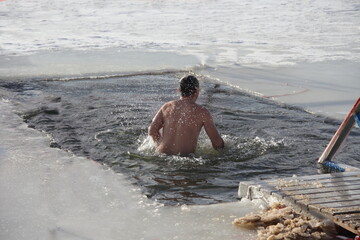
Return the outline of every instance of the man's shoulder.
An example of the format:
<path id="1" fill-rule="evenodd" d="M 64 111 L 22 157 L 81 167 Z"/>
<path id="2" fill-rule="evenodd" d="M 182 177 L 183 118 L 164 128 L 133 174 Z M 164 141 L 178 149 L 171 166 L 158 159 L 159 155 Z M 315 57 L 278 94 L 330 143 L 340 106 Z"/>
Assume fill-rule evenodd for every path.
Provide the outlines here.
<path id="1" fill-rule="evenodd" d="M 201 121 L 206 121 L 210 119 L 211 119 L 211 115 L 207 108 L 201 105 L 197 105 L 196 114 L 201 119 L 203 120 Z"/>
<path id="2" fill-rule="evenodd" d="M 176 100 L 172 100 L 174 101 L 170 101 L 163 104 L 162 108 L 172 106 L 176 104 Z"/>
<path id="3" fill-rule="evenodd" d="M 210 113 L 207 108 L 201 105 L 197 104 L 197 108 L 199 108 L 197 110 L 203 113 L 209 114 Z"/>
<path id="4" fill-rule="evenodd" d="M 162 107 L 161 106 L 161 110 L 166 112 L 168 110 L 174 108 L 175 104 L 176 106 L 176 101 L 170 101 L 165 103 L 164 103 Z"/>

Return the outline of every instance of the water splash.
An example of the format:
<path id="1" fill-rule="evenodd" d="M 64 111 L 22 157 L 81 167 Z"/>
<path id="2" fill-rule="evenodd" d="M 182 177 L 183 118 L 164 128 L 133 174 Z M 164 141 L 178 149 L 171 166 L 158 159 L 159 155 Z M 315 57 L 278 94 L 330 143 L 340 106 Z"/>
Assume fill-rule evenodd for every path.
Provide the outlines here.
<path id="1" fill-rule="evenodd" d="M 140 146 L 136 149 L 140 152 L 149 153 L 153 154 L 154 153 L 155 153 L 157 145 L 156 144 L 154 140 L 149 136 L 141 136 L 138 140 L 138 142 L 141 142 Z M 142 139 L 144 140 L 141 140 Z"/>

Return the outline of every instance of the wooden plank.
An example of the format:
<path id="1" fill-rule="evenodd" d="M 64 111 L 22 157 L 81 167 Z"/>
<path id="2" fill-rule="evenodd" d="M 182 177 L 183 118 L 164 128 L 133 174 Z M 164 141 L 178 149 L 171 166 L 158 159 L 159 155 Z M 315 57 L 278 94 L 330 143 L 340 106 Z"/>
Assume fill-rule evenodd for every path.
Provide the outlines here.
<path id="1" fill-rule="evenodd" d="M 347 181 L 345 182 L 352 181 L 358 181 L 360 179 L 360 175 L 353 175 L 351 176 L 346 176 L 341 178 L 339 177 L 331 178 L 333 177 L 328 178 L 320 179 L 316 182 L 318 182 L 323 184 L 328 183 L 333 183 L 342 182 Z"/>
<path id="2" fill-rule="evenodd" d="M 348 227 L 354 229 L 358 231 L 358 234 L 360 234 L 360 213 L 356 213 L 354 214 L 348 214 L 338 215 L 334 216 L 335 221 L 340 225 L 340 223 L 341 223 L 345 225 L 350 226 Z"/>
<path id="3" fill-rule="evenodd" d="M 341 223 L 345 224 L 355 229 L 359 229 L 360 228 L 360 224 L 358 220 L 348 220 L 346 221 L 341 221 Z"/>
<path id="4" fill-rule="evenodd" d="M 332 180 L 341 179 L 345 179 L 351 177 L 360 177 L 360 171 L 354 171 L 352 172 L 332 173 L 316 175 L 312 175 L 300 177 L 294 177 L 284 178 L 276 180 L 269 180 L 269 183 L 276 183 L 280 181 L 281 182 L 285 181 L 285 182 L 289 181 L 290 182 L 303 182 L 316 181 L 320 181 L 326 179 Z"/>
<path id="5" fill-rule="evenodd" d="M 359 202 L 359 201 L 355 200 L 357 201 L 338 202 L 324 203 L 326 204 L 320 203 L 322 204 L 314 204 L 310 202 L 310 203 L 307 201 L 299 201 L 295 203 L 301 205 L 302 205 L 307 207 L 308 209 L 313 211 L 317 211 L 321 212 L 324 209 L 342 209 L 351 207 L 358 208 L 360 209 Z"/>
<path id="6" fill-rule="evenodd" d="M 360 202 L 360 194 L 356 195 L 352 195 L 352 194 L 350 195 L 345 196 L 347 197 L 339 196 L 331 196 L 319 198 L 313 199 L 308 199 L 307 201 L 311 204 L 322 204 L 336 202 L 340 202 L 357 201 L 359 204 Z"/>
<path id="7" fill-rule="evenodd" d="M 358 181 L 360 179 L 360 175 L 358 175 L 353 176 L 348 176 L 341 178 L 334 178 L 322 179 L 317 182 L 324 183 L 334 183 L 346 181 L 346 182 L 353 181 Z"/>
<path id="8" fill-rule="evenodd" d="M 321 187 L 329 185 L 340 185 L 345 183 L 352 184 L 360 184 L 360 175 L 359 177 L 355 176 L 349 176 L 351 177 L 341 178 L 329 178 L 311 181 L 306 181 L 292 182 L 290 185 L 285 182 L 282 184 L 277 185 L 273 184 L 269 184 L 272 185 L 278 188 L 284 189 L 288 189 L 300 187 L 305 187 L 303 188 L 312 187 Z"/>
<path id="9" fill-rule="evenodd" d="M 340 187 L 335 187 L 323 188 L 311 189 L 307 189 L 295 191 L 282 191 L 285 193 L 290 196 L 299 195 L 309 195 L 314 194 L 325 193 L 338 192 L 342 194 L 349 191 L 359 191 L 360 189 L 360 185 L 354 185 L 356 186 Z"/>
<path id="10" fill-rule="evenodd" d="M 360 186 L 354 185 L 356 186 L 348 186 L 346 189 L 342 186 L 335 187 L 329 188 L 311 189 L 299 191 L 285 191 L 283 192 L 275 189 L 271 186 L 265 185 L 259 185 L 259 191 L 265 192 L 269 195 L 278 195 L 282 198 L 287 197 L 291 197 L 294 202 L 302 202 L 305 204 L 320 204 L 322 203 L 327 204 L 326 207 L 332 203 L 339 204 L 343 201 L 346 206 L 350 204 L 350 202 L 356 202 L 354 203 L 360 202 Z"/>
<path id="11" fill-rule="evenodd" d="M 312 175 L 297 177 L 289 177 L 285 178 L 277 179 L 276 180 L 272 179 L 263 180 L 263 181 L 273 185 L 280 185 L 277 183 L 288 182 L 292 183 L 299 182 L 314 181 L 318 181 L 324 179 L 331 179 L 353 177 L 359 177 L 360 179 L 360 171 L 352 171 L 350 172 L 345 172 L 333 173 L 316 175 Z"/>
<path id="12" fill-rule="evenodd" d="M 341 215 L 337 215 L 336 218 L 341 221 L 345 221 L 358 220 L 359 222 L 360 218 L 360 213 L 358 214 L 354 214 L 346 215 L 348 214 Z"/>
<path id="13" fill-rule="evenodd" d="M 359 234 L 360 233 L 359 230 L 359 224 L 356 222 L 351 222 L 353 221 L 347 222 L 339 222 L 335 220 L 334 223 L 357 234 Z"/>
<path id="14" fill-rule="evenodd" d="M 360 211 L 360 205 L 358 200 L 354 200 L 356 201 L 342 201 L 326 203 L 316 204 L 310 203 L 309 205 L 317 206 L 321 206 L 321 208 L 337 208 L 354 207 L 358 207 Z"/>
<path id="15" fill-rule="evenodd" d="M 308 199 L 309 201 L 315 199 L 324 199 L 332 197 L 340 197 L 347 198 L 354 195 L 358 195 L 360 194 L 360 190 L 353 190 L 355 191 L 347 192 L 336 192 L 322 193 L 307 195 L 302 194 L 296 195 L 292 195 L 291 197 L 296 200 L 301 200 Z"/>
<path id="16" fill-rule="evenodd" d="M 315 183 L 315 182 L 307 184 L 297 185 L 290 186 L 286 187 L 274 187 L 278 190 L 285 191 L 296 191 L 312 189 L 326 188 L 335 187 L 343 187 L 359 185 L 360 187 L 360 177 L 359 179 L 352 181 L 347 182 L 341 181 L 333 183 L 329 182 L 323 183 Z"/>
<path id="17" fill-rule="evenodd" d="M 352 226 L 358 227 L 360 224 L 358 221 L 354 220 L 344 220 L 346 221 L 341 221 L 344 223 L 350 225 L 354 225 Z"/>
<path id="18" fill-rule="evenodd" d="M 353 208 L 349 207 L 351 208 L 335 209 L 323 209 L 322 212 L 331 213 L 334 217 L 335 215 L 350 214 L 356 214 L 360 213 L 360 209 L 358 208 Z"/>
<path id="19" fill-rule="evenodd" d="M 312 183 L 300 185 L 291 186 L 287 187 L 280 187 L 282 188 L 276 187 L 276 188 L 283 191 L 297 191 L 302 190 L 317 189 L 321 188 L 324 189 L 334 187 L 339 187 L 356 186 L 356 185 L 360 186 L 360 178 L 357 179 L 352 181 L 348 181 L 344 182 L 345 181 L 339 181 L 335 183 L 330 182 L 318 183 Z"/>

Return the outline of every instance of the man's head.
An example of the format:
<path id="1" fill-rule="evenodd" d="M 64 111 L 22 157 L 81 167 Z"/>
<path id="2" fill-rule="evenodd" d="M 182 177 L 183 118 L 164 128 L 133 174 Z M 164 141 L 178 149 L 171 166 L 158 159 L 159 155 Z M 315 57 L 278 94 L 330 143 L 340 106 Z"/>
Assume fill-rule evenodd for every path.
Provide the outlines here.
<path id="1" fill-rule="evenodd" d="M 193 96 L 198 88 L 199 88 L 199 82 L 195 76 L 189 75 L 184 77 L 179 81 L 180 85 L 180 89 L 181 95 L 183 97 Z"/>

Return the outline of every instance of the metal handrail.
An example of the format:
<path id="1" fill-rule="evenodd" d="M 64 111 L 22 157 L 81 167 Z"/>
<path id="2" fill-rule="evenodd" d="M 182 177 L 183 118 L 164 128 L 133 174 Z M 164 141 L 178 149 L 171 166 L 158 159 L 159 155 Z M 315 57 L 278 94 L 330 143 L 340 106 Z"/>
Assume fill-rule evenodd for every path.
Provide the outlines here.
<path id="1" fill-rule="evenodd" d="M 325 161 L 331 161 L 339 149 L 350 132 L 356 121 L 359 125 L 360 119 L 360 96 L 342 123 L 332 138 L 322 154 L 318 160 L 318 163 L 322 163 Z"/>

